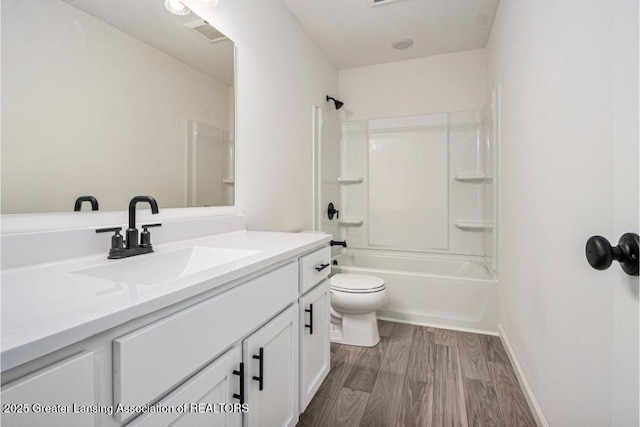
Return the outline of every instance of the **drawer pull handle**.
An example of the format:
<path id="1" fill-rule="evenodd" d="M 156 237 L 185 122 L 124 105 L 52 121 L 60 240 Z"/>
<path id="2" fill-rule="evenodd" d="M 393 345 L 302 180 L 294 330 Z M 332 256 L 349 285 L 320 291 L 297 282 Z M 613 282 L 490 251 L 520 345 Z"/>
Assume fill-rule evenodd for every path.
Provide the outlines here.
<path id="1" fill-rule="evenodd" d="M 309 313 L 309 324 L 305 324 L 305 327 L 308 328 L 311 335 L 313 334 L 313 304 L 309 304 L 309 309 L 305 309 L 305 313 Z"/>
<path id="2" fill-rule="evenodd" d="M 321 264 L 320 266 L 316 266 L 315 269 L 319 272 L 323 270 L 329 266 L 331 264 L 327 263 L 325 264 Z"/>
<path id="3" fill-rule="evenodd" d="M 233 395 L 234 398 L 239 399 L 240 404 L 244 404 L 245 402 L 244 378 L 245 371 L 243 362 L 241 362 L 239 366 L 239 370 L 234 370 L 232 374 L 240 376 L 239 377 L 239 394 L 235 393 Z"/>
<path id="4" fill-rule="evenodd" d="M 259 390 L 262 391 L 263 389 L 263 380 L 264 374 L 263 370 L 264 366 L 264 351 L 263 347 L 259 347 L 259 355 L 253 355 L 253 359 L 255 359 L 259 360 L 259 376 L 253 376 L 253 380 L 258 381 L 259 385 Z"/>

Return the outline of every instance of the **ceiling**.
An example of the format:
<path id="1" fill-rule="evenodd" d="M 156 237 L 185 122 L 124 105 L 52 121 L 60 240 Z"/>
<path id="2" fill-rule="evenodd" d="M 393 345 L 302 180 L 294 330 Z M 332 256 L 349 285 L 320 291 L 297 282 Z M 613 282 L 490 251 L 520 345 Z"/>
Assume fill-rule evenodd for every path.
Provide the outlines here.
<path id="1" fill-rule="evenodd" d="M 372 0 L 281 0 L 298 19 L 306 31 L 338 68 L 342 69 L 358 67 L 482 48 L 486 46 L 499 0 L 393 0 L 371 7 Z M 414 46 L 405 50 L 395 50 L 390 46 L 394 40 L 413 38 Z"/>
<path id="2" fill-rule="evenodd" d="M 200 19 L 194 12 L 184 16 L 179 16 L 169 13 L 164 6 L 164 1 L 158 0 L 110 0 L 106 1 L 86 0 L 64 0 L 69 4 L 136 38 L 197 69 L 217 80 L 227 85 L 234 85 L 234 44 L 229 40 L 212 43 L 184 26 L 185 23 L 192 22 Z"/>

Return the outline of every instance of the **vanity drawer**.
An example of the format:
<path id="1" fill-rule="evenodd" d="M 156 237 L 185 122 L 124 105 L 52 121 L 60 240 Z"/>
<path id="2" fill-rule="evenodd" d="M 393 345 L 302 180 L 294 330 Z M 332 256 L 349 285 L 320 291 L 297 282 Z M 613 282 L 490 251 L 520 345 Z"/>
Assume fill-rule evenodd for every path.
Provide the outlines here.
<path id="1" fill-rule="evenodd" d="M 327 278 L 331 271 L 331 248 L 327 246 L 300 258 L 299 262 L 300 266 L 300 293 L 303 294 L 319 283 Z M 322 269 L 318 271 L 321 267 Z"/>
<path id="2" fill-rule="evenodd" d="M 297 264 L 294 262 L 168 317 L 114 340 L 113 345 L 114 393 L 114 404 L 143 405 L 155 401 L 167 391 L 190 376 L 194 372 L 210 361 L 218 354 L 252 331 L 297 298 Z M 120 421 L 125 420 L 129 415 L 117 413 L 116 418 Z"/>

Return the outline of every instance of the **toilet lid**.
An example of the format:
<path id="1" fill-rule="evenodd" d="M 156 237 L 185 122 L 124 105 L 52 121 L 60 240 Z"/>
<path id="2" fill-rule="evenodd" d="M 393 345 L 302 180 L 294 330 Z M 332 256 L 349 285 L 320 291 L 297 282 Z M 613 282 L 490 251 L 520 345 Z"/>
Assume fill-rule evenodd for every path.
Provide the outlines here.
<path id="1" fill-rule="evenodd" d="M 330 278 L 331 289 L 343 292 L 354 293 L 368 293 L 377 292 L 385 289 L 384 280 L 378 277 L 365 275 L 353 274 L 336 274 Z"/>

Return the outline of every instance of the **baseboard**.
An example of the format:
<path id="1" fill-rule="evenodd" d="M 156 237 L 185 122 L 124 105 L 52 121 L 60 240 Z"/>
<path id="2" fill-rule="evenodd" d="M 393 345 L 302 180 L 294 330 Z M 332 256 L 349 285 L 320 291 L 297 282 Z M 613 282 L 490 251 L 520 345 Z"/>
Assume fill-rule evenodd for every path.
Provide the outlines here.
<path id="1" fill-rule="evenodd" d="M 382 310 L 377 312 L 377 318 L 381 320 L 423 326 L 467 332 L 486 335 L 500 336 L 498 332 L 484 329 L 480 329 L 459 324 L 464 322 L 447 321 L 446 319 L 436 319 L 421 315 L 417 315 L 387 311 Z"/>
<path id="2" fill-rule="evenodd" d="M 538 403 L 532 390 L 520 365 L 505 331 L 500 323 L 498 326 L 499 335 L 506 350 L 511 363 L 515 371 L 518 380 L 522 388 L 529 407 L 536 422 L 539 427 L 549 427 L 549 426 Z"/>

